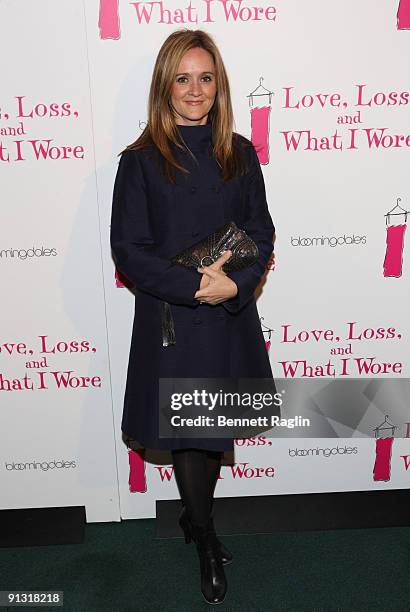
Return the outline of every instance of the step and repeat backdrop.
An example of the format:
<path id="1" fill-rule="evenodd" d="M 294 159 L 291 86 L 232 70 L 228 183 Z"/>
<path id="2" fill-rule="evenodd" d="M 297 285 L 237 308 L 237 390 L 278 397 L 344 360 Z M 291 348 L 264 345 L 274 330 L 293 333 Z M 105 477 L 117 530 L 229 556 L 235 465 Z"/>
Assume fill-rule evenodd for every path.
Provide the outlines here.
<path id="1" fill-rule="evenodd" d="M 0 132 L 1 213 L 0 264 L 2 287 L 0 349 L 0 508 L 85 505 L 89 522 L 155 516 L 155 500 L 179 497 L 169 453 L 147 454 L 129 448 L 122 438 L 120 424 L 134 309 L 134 294 L 114 268 L 109 242 L 111 199 L 119 152 L 139 135 L 146 124 L 146 104 L 153 64 L 163 39 L 180 27 L 207 30 L 218 44 L 229 72 L 237 131 L 253 140 L 265 178 L 269 207 L 277 230 L 275 253 L 257 302 L 262 327 L 275 378 L 321 380 L 403 378 L 409 375 L 409 339 L 410 249 L 407 224 L 410 213 L 410 0 L 312 1 L 282 0 L 173 0 L 132 2 L 120 0 L 3 0 L 0 4 L 1 51 Z M 219 497 L 405 488 L 410 484 L 410 417 L 397 419 L 383 405 L 378 412 L 363 405 L 355 418 L 357 431 L 339 414 L 328 414 L 329 438 L 258 437 L 235 440 L 235 453 L 226 456 L 217 490 Z"/>

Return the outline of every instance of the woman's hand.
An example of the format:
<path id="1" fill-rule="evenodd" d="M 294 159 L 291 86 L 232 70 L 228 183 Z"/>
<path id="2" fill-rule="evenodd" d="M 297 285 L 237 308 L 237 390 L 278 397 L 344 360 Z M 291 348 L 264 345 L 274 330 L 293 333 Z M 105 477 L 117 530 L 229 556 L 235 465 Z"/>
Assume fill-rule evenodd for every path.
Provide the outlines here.
<path id="1" fill-rule="evenodd" d="M 231 255 L 231 251 L 227 251 L 208 267 L 209 268 L 217 270 L 220 270 L 222 274 L 226 274 L 222 269 L 223 264 L 229 259 Z M 204 273 L 201 278 L 200 285 L 199 289 L 201 290 L 205 288 L 209 285 L 210 281 L 210 277 Z M 196 269 L 199 271 L 199 268 Z"/>
<path id="2" fill-rule="evenodd" d="M 194 297 L 202 302 L 215 305 L 236 296 L 238 291 L 236 283 L 230 279 L 222 269 L 222 265 L 231 257 L 232 252 L 228 250 L 212 264 L 210 266 L 197 268 L 197 271 L 203 274 L 201 280 L 200 289 L 195 293 Z"/>

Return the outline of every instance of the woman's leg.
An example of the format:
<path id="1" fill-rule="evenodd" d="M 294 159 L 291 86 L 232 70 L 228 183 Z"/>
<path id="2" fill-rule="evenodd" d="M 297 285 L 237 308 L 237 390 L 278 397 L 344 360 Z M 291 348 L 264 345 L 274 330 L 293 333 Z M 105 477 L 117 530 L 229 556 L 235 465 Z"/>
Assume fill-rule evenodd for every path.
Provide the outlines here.
<path id="1" fill-rule="evenodd" d="M 207 457 L 208 483 L 208 487 L 210 498 L 210 511 L 212 516 L 215 487 L 219 476 L 223 452 L 219 451 L 210 451 L 206 451 Z M 223 543 L 218 540 L 223 563 L 229 563 L 233 560 L 233 556 Z"/>
<path id="2" fill-rule="evenodd" d="M 209 489 L 210 481 L 213 477 L 213 470 L 208 471 L 208 464 L 206 451 L 201 449 L 190 448 L 188 449 L 178 449 L 172 450 L 174 472 L 177 484 L 182 501 L 185 506 L 189 518 L 192 522 L 202 526 L 206 525 L 210 517 L 211 505 L 211 498 Z"/>
<path id="3" fill-rule="evenodd" d="M 218 451 L 195 449 L 179 449 L 172 451 L 175 476 L 183 504 L 186 506 L 188 514 L 191 516 L 200 518 L 200 525 L 206 522 L 205 518 L 211 512 L 213 504 L 214 493 L 221 466 L 222 452 Z M 205 498 L 206 495 L 209 501 L 209 506 Z"/>
<path id="4" fill-rule="evenodd" d="M 213 503 L 214 499 L 214 493 L 216 485 L 220 471 L 222 456 L 223 453 L 220 451 L 214 451 L 206 450 L 207 460 L 208 486 L 209 495 L 210 499 L 210 510 L 212 510 Z"/>
<path id="5" fill-rule="evenodd" d="M 211 506 L 210 482 L 214 490 L 215 482 L 215 458 L 211 457 L 208 466 L 208 458 L 206 450 L 192 448 L 188 449 L 172 449 L 174 472 L 177 485 L 190 522 L 190 530 L 198 552 L 201 572 L 201 589 L 207 603 L 222 603 L 227 589 L 227 584 L 222 562 L 221 551 L 210 516 Z"/>

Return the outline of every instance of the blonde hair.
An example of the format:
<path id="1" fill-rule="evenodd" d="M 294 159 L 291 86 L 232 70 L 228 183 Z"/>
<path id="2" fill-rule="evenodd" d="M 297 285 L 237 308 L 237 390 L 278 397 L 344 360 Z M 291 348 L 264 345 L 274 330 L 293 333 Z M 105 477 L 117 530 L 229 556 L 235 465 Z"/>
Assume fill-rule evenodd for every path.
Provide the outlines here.
<path id="1" fill-rule="evenodd" d="M 228 76 L 220 52 L 210 35 L 201 30 L 182 29 L 174 32 L 165 40 L 158 54 L 153 71 L 148 102 L 148 120 L 147 125 L 139 138 L 123 150 L 144 148 L 154 144 L 161 154 L 165 163 L 165 174 L 170 181 L 175 182 L 175 169 L 187 172 L 176 160 L 172 152 L 171 143 L 185 150 L 185 145 L 180 139 L 170 104 L 171 90 L 181 59 L 186 52 L 193 48 L 202 48 L 210 53 L 215 64 L 217 93 L 214 104 L 209 113 L 209 118 L 212 123 L 212 135 L 214 155 L 222 170 L 223 180 L 229 180 L 238 174 L 244 174 L 246 170 L 244 158 L 236 144 L 233 131 L 234 122 Z"/>

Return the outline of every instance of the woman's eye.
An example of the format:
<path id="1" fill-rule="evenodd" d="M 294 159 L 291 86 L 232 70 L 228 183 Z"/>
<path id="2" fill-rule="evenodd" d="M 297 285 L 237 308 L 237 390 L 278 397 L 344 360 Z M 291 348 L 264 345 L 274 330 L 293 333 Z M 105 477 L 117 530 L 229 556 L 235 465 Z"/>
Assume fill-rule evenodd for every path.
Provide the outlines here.
<path id="1" fill-rule="evenodd" d="M 181 77 L 177 77 L 176 82 L 181 84 L 185 84 L 188 82 L 188 78 L 185 76 L 179 76 Z M 205 82 L 211 82 L 212 80 L 212 76 L 210 75 L 203 75 L 205 76 L 201 77 L 201 80 Z"/>

